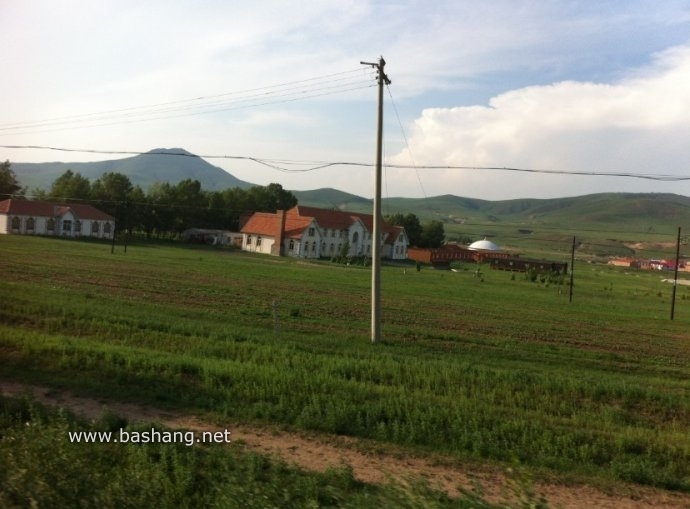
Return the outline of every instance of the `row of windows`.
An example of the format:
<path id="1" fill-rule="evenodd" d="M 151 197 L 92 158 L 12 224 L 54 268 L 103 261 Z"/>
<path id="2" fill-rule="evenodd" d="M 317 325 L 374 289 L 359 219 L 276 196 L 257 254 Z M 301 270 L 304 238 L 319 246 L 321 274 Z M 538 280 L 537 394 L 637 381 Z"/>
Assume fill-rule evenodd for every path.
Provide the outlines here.
<path id="1" fill-rule="evenodd" d="M 348 230 L 346 229 L 341 230 L 325 228 L 323 236 L 325 238 L 331 237 L 332 238 L 339 238 L 348 237 Z M 315 236 L 317 230 L 313 227 L 310 227 L 308 231 L 308 236 L 311 237 Z M 358 238 L 358 232 L 353 233 L 353 241 L 357 242 Z M 365 231 L 364 235 L 365 241 L 368 235 Z"/>
<path id="2" fill-rule="evenodd" d="M 64 220 L 62 223 L 62 232 L 70 232 L 81 233 L 82 229 L 82 222 L 79 220 L 74 221 L 68 220 Z M 25 230 L 30 232 L 35 230 L 36 226 L 36 220 L 32 217 L 28 217 L 25 222 Z M 21 218 L 17 216 L 14 216 L 11 221 L 11 226 L 12 230 L 20 230 L 21 226 Z M 56 228 L 56 219 L 51 218 L 46 221 L 46 230 L 49 232 L 54 232 Z M 92 234 L 98 234 L 100 231 L 100 222 L 93 221 L 91 224 L 91 230 Z M 111 223 L 105 222 L 103 228 L 103 234 L 110 234 L 111 230 Z"/>

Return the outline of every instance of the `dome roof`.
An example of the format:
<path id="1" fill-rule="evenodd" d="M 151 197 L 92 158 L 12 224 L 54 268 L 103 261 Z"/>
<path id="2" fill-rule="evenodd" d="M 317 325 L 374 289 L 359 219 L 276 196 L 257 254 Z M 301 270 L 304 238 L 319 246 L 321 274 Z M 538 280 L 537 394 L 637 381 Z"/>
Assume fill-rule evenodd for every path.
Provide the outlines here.
<path id="1" fill-rule="evenodd" d="M 494 243 L 486 239 L 473 242 L 467 249 L 474 250 L 498 251 L 500 251 L 500 247 Z"/>

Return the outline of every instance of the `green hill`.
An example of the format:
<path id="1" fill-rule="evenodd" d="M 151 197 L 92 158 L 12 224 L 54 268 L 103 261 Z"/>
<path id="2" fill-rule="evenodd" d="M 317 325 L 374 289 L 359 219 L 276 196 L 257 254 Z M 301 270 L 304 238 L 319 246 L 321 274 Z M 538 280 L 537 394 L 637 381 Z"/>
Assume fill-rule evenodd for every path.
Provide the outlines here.
<path id="1" fill-rule="evenodd" d="M 546 199 L 520 199 L 492 201 L 448 195 L 420 198 L 391 197 L 382 199 L 382 214 L 414 213 L 423 221 L 435 219 L 445 223 L 447 232 L 459 238 L 469 236 L 498 236 L 523 235 L 528 232 L 587 230 L 600 232 L 602 237 L 611 232 L 645 232 L 670 234 L 680 225 L 684 231 L 690 230 L 690 197 L 673 194 L 649 193 L 601 193 L 574 197 Z M 119 172 L 127 175 L 134 184 L 146 189 L 154 182 L 167 182 L 174 184 L 185 179 L 198 180 L 206 191 L 221 190 L 234 187 L 248 188 L 254 185 L 240 180 L 229 173 L 182 149 L 154 149 L 148 153 L 122 159 L 82 163 L 12 163 L 12 167 L 23 186 L 48 189 L 54 180 L 69 169 L 93 180 L 108 172 Z M 331 188 L 322 188 L 308 191 L 292 191 L 301 204 L 319 207 L 371 213 L 373 200 Z"/>
<path id="2" fill-rule="evenodd" d="M 128 176 L 132 183 L 146 189 L 155 182 L 167 182 L 174 184 L 186 179 L 198 180 L 205 190 L 222 190 L 232 187 L 248 188 L 254 185 L 238 179 L 226 171 L 183 149 L 175 148 L 171 149 L 156 149 L 141 155 L 121 159 L 92 162 L 68 163 L 61 162 L 43 163 L 12 163 L 12 168 L 23 186 L 34 188 L 48 189 L 53 181 L 69 169 L 93 181 L 106 172 L 117 172 Z"/>
<path id="3" fill-rule="evenodd" d="M 588 232 L 588 236 L 605 239 L 614 233 L 618 235 L 626 232 L 673 235 L 679 226 L 685 231 L 690 231 L 690 197 L 672 194 L 652 193 L 601 193 L 574 197 L 545 199 L 522 199 L 491 201 L 447 195 L 424 198 L 382 198 L 382 210 L 384 215 L 399 213 L 415 213 L 423 222 L 433 219 L 443 221 L 448 238 L 484 237 L 496 237 L 521 244 L 531 232 L 549 236 L 550 243 L 553 235 L 565 236 L 566 242 L 570 231 Z M 301 204 L 371 213 L 373 201 L 332 189 L 320 189 L 313 191 L 294 192 Z"/>

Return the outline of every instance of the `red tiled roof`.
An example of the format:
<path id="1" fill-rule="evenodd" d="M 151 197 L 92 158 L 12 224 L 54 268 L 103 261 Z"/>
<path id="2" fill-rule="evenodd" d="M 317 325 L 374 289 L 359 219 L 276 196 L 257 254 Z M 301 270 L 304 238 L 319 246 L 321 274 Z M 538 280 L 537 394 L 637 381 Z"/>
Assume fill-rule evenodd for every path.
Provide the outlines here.
<path id="1" fill-rule="evenodd" d="M 115 218 L 87 204 L 66 204 L 42 201 L 8 199 L 0 202 L 0 214 L 9 214 L 44 217 L 52 217 L 61 216 L 71 210 L 76 217 L 81 220 L 106 220 L 111 221 Z"/>
<path id="2" fill-rule="evenodd" d="M 312 218 L 308 217 L 298 217 L 286 216 L 285 233 L 285 237 L 299 239 L 302 235 L 305 229 L 309 227 L 312 223 Z"/>
<path id="3" fill-rule="evenodd" d="M 278 215 L 272 213 L 259 212 L 252 214 L 240 231 L 242 233 L 262 235 L 275 236 L 277 232 Z"/>
<path id="4" fill-rule="evenodd" d="M 344 229 L 349 228 L 353 221 L 353 216 L 351 213 L 342 211 L 322 209 L 306 206 L 298 205 L 287 211 L 287 217 L 292 217 L 315 218 L 319 225 L 323 228 Z"/>
<path id="5" fill-rule="evenodd" d="M 373 232 L 373 215 L 364 213 L 323 209 L 300 205 L 298 205 L 287 211 L 288 217 L 295 216 L 315 218 L 320 227 L 324 228 L 347 229 L 357 219 L 361 221 L 369 232 Z M 382 221 L 381 226 L 382 232 L 398 234 L 401 228 L 392 226 Z"/>
<path id="6" fill-rule="evenodd" d="M 361 221 L 370 233 L 373 229 L 373 215 L 343 211 L 323 209 L 300 205 L 285 211 L 286 217 L 284 236 L 290 238 L 299 238 L 315 219 L 321 228 L 341 230 L 347 229 L 357 220 Z M 241 229 L 241 233 L 276 236 L 279 218 L 278 214 L 259 212 L 252 215 Z M 382 233 L 388 233 L 384 243 L 392 244 L 403 229 L 402 227 L 389 225 L 382 221 L 381 225 Z"/>

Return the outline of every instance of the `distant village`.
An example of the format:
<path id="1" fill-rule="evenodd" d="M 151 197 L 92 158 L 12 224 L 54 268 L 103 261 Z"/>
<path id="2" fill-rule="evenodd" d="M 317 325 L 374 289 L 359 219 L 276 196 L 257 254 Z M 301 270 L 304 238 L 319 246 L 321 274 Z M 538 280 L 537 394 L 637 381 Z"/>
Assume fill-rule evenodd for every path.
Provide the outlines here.
<path id="1" fill-rule="evenodd" d="M 213 229 L 189 228 L 179 236 L 183 240 L 208 244 L 234 246 L 245 251 L 270 255 L 317 259 L 322 258 L 370 258 L 372 254 L 373 216 L 368 214 L 296 205 L 292 208 L 273 212 L 256 212 L 242 216 L 239 223 L 239 231 Z M 486 239 L 474 242 L 467 246 L 449 242 L 434 248 L 412 246 L 405 228 L 382 221 L 381 227 L 382 257 L 394 261 L 408 260 L 440 269 L 449 269 L 454 262 L 488 264 L 491 269 L 515 272 L 550 273 L 568 273 L 568 263 L 526 258 L 517 254 L 503 251 L 498 245 Z M 115 233 L 115 218 L 90 205 L 82 204 L 10 199 L 0 202 L 0 234 L 47 235 L 112 239 Z M 671 271 L 676 269 L 676 260 L 622 257 L 609 259 L 608 265 L 645 270 Z M 685 259 L 678 262 L 678 270 L 687 270 Z"/>
<path id="2" fill-rule="evenodd" d="M 609 266 L 610 265 L 622 267 L 627 267 L 645 270 L 672 271 L 676 269 L 676 260 L 656 259 L 646 259 L 626 257 L 622 257 L 620 258 L 615 258 L 608 261 Z M 687 265 L 685 260 L 682 259 L 678 261 L 678 270 L 687 270 Z"/>

